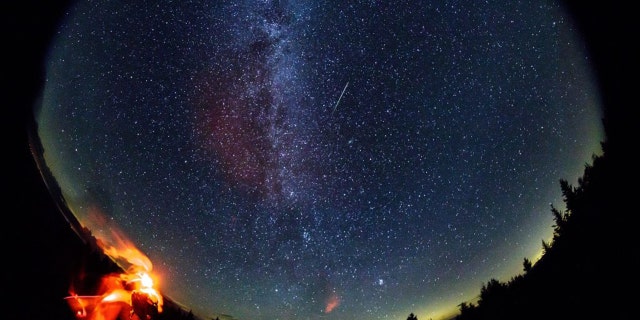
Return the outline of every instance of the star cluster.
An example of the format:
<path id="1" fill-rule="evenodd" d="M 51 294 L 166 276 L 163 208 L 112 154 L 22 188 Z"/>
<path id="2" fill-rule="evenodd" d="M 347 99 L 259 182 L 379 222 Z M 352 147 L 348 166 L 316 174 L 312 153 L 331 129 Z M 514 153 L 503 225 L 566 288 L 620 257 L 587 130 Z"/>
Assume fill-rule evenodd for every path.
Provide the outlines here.
<path id="1" fill-rule="evenodd" d="M 92 224 L 92 214 L 99 212 L 133 239 L 164 276 L 166 293 L 206 317 L 225 314 L 242 319 L 283 319 L 306 318 L 364 319 L 401 318 L 413 311 L 428 317 L 474 297 L 483 281 L 519 272 L 522 258 L 534 256 L 551 233 L 549 203 L 559 203 L 558 179 L 575 179 L 601 142 L 598 97 L 581 43 L 560 6 L 553 2 L 499 1 L 397 1 L 391 2 L 251 1 L 169 2 L 156 4 L 101 2 L 77 2 L 62 25 L 48 61 L 47 81 L 37 119 L 47 161 L 77 218 L 98 234 L 101 227 Z"/>

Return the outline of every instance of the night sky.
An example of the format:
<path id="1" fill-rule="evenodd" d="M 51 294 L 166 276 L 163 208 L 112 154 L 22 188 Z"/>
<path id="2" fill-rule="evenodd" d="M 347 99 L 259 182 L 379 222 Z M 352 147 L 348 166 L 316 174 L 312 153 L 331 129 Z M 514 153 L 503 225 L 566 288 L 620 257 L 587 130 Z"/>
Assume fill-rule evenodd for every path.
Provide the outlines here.
<path id="1" fill-rule="evenodd" d="M 206 318 L 227 314 L 239 319 L 404 319 L 412 311 L 422 319 L 436 318 L 478 295 L 481 285 L 491 278 L 506 280 L 521 271 L 523 258 L 535 259 L 552 233 L 551 203 L 562 208 L 559 178 L 574 183 L 602 142 L 600 99 L 587 53 L 570 17 L 554 2 L 504 1 L 361 1 L 357 3 L 306 1 L 170 1 L 157 5 L 103 1 L 77 3 L 67 14 L 49 53 L 45 87 L 36 114 L 46 160 L 75 216 L 97 236 L 111 242 L 109 228 L 119 229 L 149 256 L 162 280 L 161 291 Z"/>

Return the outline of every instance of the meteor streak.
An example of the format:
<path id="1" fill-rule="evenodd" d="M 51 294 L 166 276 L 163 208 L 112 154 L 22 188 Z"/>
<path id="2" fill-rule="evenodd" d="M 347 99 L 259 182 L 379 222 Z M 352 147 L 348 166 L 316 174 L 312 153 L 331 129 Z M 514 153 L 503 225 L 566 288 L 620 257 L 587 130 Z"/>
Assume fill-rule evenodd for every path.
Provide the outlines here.
<path id="1" fill-rule="evenodd" d="M 333 109 L 332 114 L 333 115 L 336 110 L 338 105 L 346 90 L 348 86 L 349 82 L 347 82 L 344 87 L 340 96 L 335 105 Z"/>

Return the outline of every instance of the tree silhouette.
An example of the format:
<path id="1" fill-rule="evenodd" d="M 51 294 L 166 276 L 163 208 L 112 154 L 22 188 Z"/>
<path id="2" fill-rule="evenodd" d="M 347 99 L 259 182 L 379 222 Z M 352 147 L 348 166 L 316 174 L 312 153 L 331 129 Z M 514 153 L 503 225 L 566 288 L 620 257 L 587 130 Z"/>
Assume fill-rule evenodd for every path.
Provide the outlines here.
<path id="1" fill-rule="evenodd" d="M 601 144 L 604 152 L 601 156 L 594 156 L 592 165 L 587 164 L 577 186 L 573 186 L 565 180 L 559 180 L 565 208 L 560 210 L 551 205 L 551 214 L 553 221 L 553 236 L 551 240 L 542 240 L 543 256 L 534 263 L 526 257 L 523 262 L 523 274 L 514 276 L 507 283 L 492 279 L 482 287 L 477 305 L 467 302 L 460 303 L 456 320 L 501 319 L 621 319 L 637 318 L 637 312 L 632 308 L 618 307 L 634 305 L 633 297 L 624 293 L 629 284 L 625 279 L 636 272 L 639 264 L 631 252 L 636 252 L 635 244 L 636 226 L 628 213 L 635 212 L 635 203 L 621 210 L 620 204 L 630 198 L 624 194 L 630 190 L 618 181 L 627 174 L 628 168 L 620 165 L 620 160 L 612 152 L 608 141 Z"/>
<path id="2" fill-rule="evenodd" d="M 531 270 L 532 266 L 532 262 L 528 259 L 525 256 L 523 263 L 523 269 L 525 273 L 527 273 Z"/>
<path id="3" fill-rule="evenodd" d="M 418 320 L 417 316 L 413 313 L 410 313 L 410 314 L 407 319 L 408 320 Z"/>

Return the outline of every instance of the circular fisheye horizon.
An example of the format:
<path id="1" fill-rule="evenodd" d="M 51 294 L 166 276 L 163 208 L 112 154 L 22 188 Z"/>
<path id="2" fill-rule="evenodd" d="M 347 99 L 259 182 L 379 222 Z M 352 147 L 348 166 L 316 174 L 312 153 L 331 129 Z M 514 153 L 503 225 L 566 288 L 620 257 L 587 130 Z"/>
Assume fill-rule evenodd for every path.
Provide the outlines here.
<path id="1" fill-rule="evenodd" d="M 45 160 L 70 210 L 82 225 L 107 243 L 117 241 L 110 232 L 118 228 L 147 256 L 162 279 L 162 291 L 200 316 L 243 319 L 371 319 L 404 318 L 411 312 L 433 319 L 447 316 L 461 303 L 477 296 L 481 284 L 491 278 L 507 278 L 521 271 L 523 258 L 536 258 L 541 252 L 540 240 L 552 237 L 552 222 L 548 204 L 561 205 L 560 178 L 575 182 L 603 140 L 600 98 L 583 42 L 561 5 L 551 1 L 534 4 L 510 1 L 478 2 L 419 1 L 351 3 L 267 1 L 200 2 L 158 5 L 103 3 L 75 2 L 60 27 L 47 60 L 46 83 L 36 117 Z"/>

